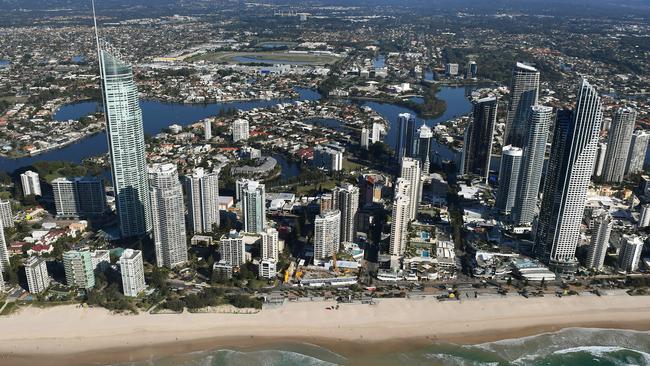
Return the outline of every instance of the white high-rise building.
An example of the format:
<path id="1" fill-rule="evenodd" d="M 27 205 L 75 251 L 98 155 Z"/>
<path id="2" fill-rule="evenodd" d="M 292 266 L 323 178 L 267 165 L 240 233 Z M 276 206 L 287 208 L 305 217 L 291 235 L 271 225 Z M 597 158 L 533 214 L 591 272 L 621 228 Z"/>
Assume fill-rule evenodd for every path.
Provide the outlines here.
<path id="1" fill-rule="evenodd" d="M 144 273 L 144 267 L 142 255 L 142 252 L 138 250 L 126 249 L 119 259 L 123 288 L 123 292 L 125 296 L 133 297 L 137 297 L 146 287 Z"/>
<path id="2" fill-rule="evenodd" d="M 356 239 L 356 230 L 357 214 L 359 207 L 359 188 L 349 183 L 343 183 L 334 188 L 332 193 L 333 201 L 333 208 L 338 209 L 341 213 L 341 233 L 340 238 L 342 242 L 354 242 Z"/>
<path id="3" fill-rule="evenodd" d="M 259 266 L 258 276 L 261 278 L 271 279 L 276 277 L 277 273 L 277 261 L 272 259 L 264 259 L 260 261 Z"/>
<path id="4" fill-rule="evenodd" d="M 580 86 L 575 109 L 558 111 L 549 164 L 535 239 L 535 251 L 540 259 L 558 271 L 567 272 L 574 272 L 576 268 L 575 252 L 580 238 L 580 227 L 584 212 L 586 199 L 594 164 L 603 113 L 601 99 L 596 91 L 584 78 Z"/>
<path id="5" fill-rule="evenodd" d="M 518 147 L 523 147 L 525 142 L 527 126 L 528 116 L 531 107 L 538 104 L 540 74 L 537 69 L 529 65 L 523 63 L 517 62 L 513 69 L 510 90 L 510 100 L 507 113 L 505 145 L 512 145 Z"/>
<path id="6" fill-rule="evenodd" d="M 265 185 L 255 181 L 248 181 L 242 188 L 241 196 L 242 202 L 242 210 L 244 227 L 244 231 L 250 233 L 262 233 L 266 226 L 266 210 Z"/>
<path id="7" fill-rule="evenodd" d="M 611 182 L 618 183 L 622 182 L 625 174 L 625 166 L 627 162 L 632 137 L 636 121 L 637 113 L 633 108 L 620 108 L 615 113 L 613 120 L 611 129 L 609 131 L 606 156 L 605 161 L 603 179 L 606 182 Z"/>
<path id="8" fill-rule="evenodd" d="M 0 225 L 1 225 L 6 228 L 9 227 L 14 227 L 14 222 L 12 209 L 11 205 L 11 201 L 7 200 L 8 201 L 0 201 Z"/>
<path id="9" fill-rule="evenodd" d="M 521 148 L 508 145 L 502 148 L 501 161 L 499 175 L 498 188 L 495 207 L 501 212 L 505 214 L 509 214 L 515 202 L 523 152 Z"/>
<path id="10" fill-rule="evenodd" d="M 44 259 L 33 256 L 26 259 L 24 266 L 29 292 L 33 294 L 38 294 L 43 292 L 49 287 L 50 281 L 47 269 L 46 261 Z"/>
<path id="11" fill-rule="evenodd" d="M 205 121 L 204 119 L 204 137 L 206 141 L 210 141 L 212 138 L 212 122 L 210 119 L 206 119 Z"/>
<path id="12" fill-rule="evenodd" d="M 531 224 L 537 212 L 537 205 L 544 163 L 546 147 L 553 109 L 550 107 L 536 105 L 531 107 L 528 117 L 526 137 L 523 149 L 522 159 L 517 188 L 517 193 L 512 213 L 513 222 L 518 225 L 526 225 Z"/>
<path id="13" fill-rule="evenodd" d="M 9 250 L 8 250 L 4 232 L 4 228 L 1 224 L 0 227 L 0 266 L 3 266 L 3 268 L 9 268 L 10 261 Z"/>
<path id="14" fill-rule="evenodd" d="M 314 223 L 314 259 L 328 259 L 338 252 L 341 241 L 340 239 L 341 213 L 337 210 L 332 210 L 316 216 Z"/>
<path id="15" fill-rule="evenodd" d="M 235 230 L 231 230 L 228 234 L 224 234 L 220 239 L 220 250 L 222 258 L 226 263 L 234 267 L 238 267 L 246 262 L 246 257 L 245 244 L 243 239 L 243 235 Z"/>
<path id="16" fill-rule="evenodd" d="M 232 134 L 233 142 L 237 142 L 243 140 L 248 140 L 249 136 L 249 124 L 248 120 L 244 119 L 236 119 L 232 125 Z"/>
<path id="17" fill-rule="evenodd" d="M 613 222 L 611 216 L 607 213 L 603 213 L 595 219 L 593 230 L 587 256 L 586 267 L 599 271 L 602 270 L 608 247 Z"/>
<path id="18" fill-rule="evenodd" d="M 203 167 L 194 168 L 193 174 L 189 176 L 185 177 L 185 189 L 187 197 L 189 223 L 194 233 L 212 233 L 214 225 L 218 227 L 220 222 L 219 217 L 219 183 L 218 172 L 207 173 Z"/>
<path id="19" fill-rule="evenodd" d="M 118 53 L 106 46 L 99 50 L 99 65 L 102 84 L 103 101 L 107 123 L 107 134 L 116 207 L 122 237 L 130 237 L 143 235 L 151 230 L 152 222 L 147 175 L 147 168 L 142 113 L 139 103 L 139 97 L 131 66 L 118 58 Z"/>
<path id="20" fill-rule="evenodd" d="M 400 178 L 401 178 L 409 182 L 409 222 L 416 219 L 418 207 L 422 197 L 421 165 L 418 159 L 404 157 L 402 162 Z"/>
<path id="21" fill-rule="evenodd" d="M 639 266 L 640 257 L 643 249 L 644 242 L 642 238 L 636 235 L 623 235 L 621 242 L 621 248 L 619 254 L 618 266 L 620 270 L 628 272 L 633 272 L 637 270 Z"/>
<path id="22" fill-rule="evenodd" d="M 41 187 L 38 173 L 28 170 L 20 175 L 22 188 L 24 196 L 32 195 L 37 196 L 41 196 Z"/>
<path id="23" fill-rule="evenodd" d="M 641 212 L 638 227 L 643 228 L 650 226 L 650 204 L 646 204 L 641 206 Z"/>
<path id="24" fill-rule="evenodd" d="M 188 261 L 186 230 L 184 217 L 185 209 L 182 189 L 175 164 L 155 164 L 148 169 L 152 213 L 154 224 L 154 238 L 157 266 L 172 268 Z"/>
<path id="25" fill-rule="evenodd" d="M 367 127 L 363 127 L 361 131 L 360 146 L 367 151 L 370 143 L 370 131 Z"/>
<path id="26" fill-rule="evenodd" d="M 343 169 L 343 149 L 335 148 L 331 146 L 326 146 L 318 145 L 313 149 L 314 155 L 313 154 L 312 164 L 319 168 L 332 172 L 339 171 Z"/>
<path id="27" fill-rule="evenodd" d="M 626 169 L 626 175 L 638 173 L 643 171 L 644 165 L 647 149 L 648 143 L 650 140 L 650 133 L 642 130 L 638 130 L 633 133 L 628 155 Z"/>
<path id="28" fill-rule="evenodd" d="M 398 178 L 395 184 L 395 190 L 393 202 L 390 244 L 389 253 L 393 256 L 402 256 L 405 252 L 408 240 L 408 225 L 411 220 L 410 212 L 411 183 L 407 180 L 402 178 Z"/>
<path id="29" fill-rule="evenodd" d="M 381 142 L 381 137 L 385 130 L 383 125 L 376 122 L 372 124 L 372 132 L 370 138 L 370 142 L 374 144 L 374 143 Z"/>
<path id="30" fill-rule="evenodd" d="M 271 227 L 267 227 L 261 234 L 262 237 L 261 254 L 262 259 L 272 259 L 277 262 L 279 259 L 279 239 L 278 232 L 275 228 Z"/>
<path id="31" fill-rule="evenodd" d="M 103 181 L 98 177 L 77 177 L 73 178 L 57 178 L 52 181 L 53 194 L 57 213 L 57 217 L 62 218 L 94 217 L 104 214 L 108 209 Z"/>
<path id="32" fill-rule="evenodd" d="M 598 144 L 598 148 L 597 152 L 594 167 L 594 171 L 593 173 L 594 177 L 599 177 L 603 175 L 603 171 L 605 164 L 605 160 L 607 153 L 607 142 L 601 142 Z"/>

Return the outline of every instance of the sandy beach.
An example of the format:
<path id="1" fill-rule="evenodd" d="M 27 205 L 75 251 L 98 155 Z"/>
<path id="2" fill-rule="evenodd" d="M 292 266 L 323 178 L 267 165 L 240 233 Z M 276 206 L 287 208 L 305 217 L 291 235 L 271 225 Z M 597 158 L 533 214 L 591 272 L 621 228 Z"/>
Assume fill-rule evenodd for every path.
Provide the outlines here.
<path id="1" fill-rule="evenodd" d="M 64 306 L 41 309 L 32 307 L 7 317 L 0 317 L 0 365 L 10 365 L 46 364 L 51 365 L 100 364 L 129 361 L 220 347 L 237 347 L 243 349 L 280 342 L 307 342 L 328 347 L 342 353 L 364 351 L 363 345 L 372 344 L 373 353 L 378 351 L 376 344 L 382 344 L 381 351 L 420 346 L 435 342 L 476 343 L 524 336 L 571 327 L 593 327 L 650 330 L 650 296 L 636 296 L 617 295 L 600 297 L 588 296 L 530 298 L 514 297 L 442 302 L 433 300 L 381 299 L 376 305 L 342 304 L 338 310 L 326 310 L 333 302 L 290 303 L 254 314 L 206 314 L 152 315 L 147 313 L 136 315 L 114 315 L 103 309 L 86 309 L 73 306 Z"/>

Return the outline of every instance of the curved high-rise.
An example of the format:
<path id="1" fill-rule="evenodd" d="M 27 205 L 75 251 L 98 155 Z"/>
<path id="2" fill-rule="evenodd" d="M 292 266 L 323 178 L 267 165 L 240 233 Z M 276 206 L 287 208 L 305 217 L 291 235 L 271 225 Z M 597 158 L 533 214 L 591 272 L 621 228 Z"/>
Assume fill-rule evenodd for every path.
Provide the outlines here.
<path id="1" fill-rule="evenodd" d="M 599 133 L 602 120 L 602 102 L 595 89 L 586 80 L 582 80 L 578 93 L 577 103 L 574 110 L 558 110 L 549 164 L 535 239 L 535 251 L 538 257 L 556 270 L 562 272 L 574 272 L 576 268 L 575 252 L 580 238 L 580 227 L 584 212 L 587 192 L 594 165 L 596 152 L 599 140 Z"/>
<path id="2" fill-rule="evenodd" d="M 510 213 L 515 201 L 518 179 L 520 172 L 522 157 L 522 148 L 506 145 L 502 150 L 499 174 L 498 188 L 495 207 L 501 212 L 505 214 Z"/>
<path id="3" fill-rule="evenodd" d="M 618 183 L 622 182 L 625 175 L 625 168 L 628 157 L 631 142 L 637 116 L 637 112 L 631 108 L 619 108 L 615 113 L 609 133 L 605 158 L 603 178 L 605 182 L 613 182 Z"/>
<path id="4" fill-rule="evenodd" d="M 151 227 L 151 219 L 142 114 L 139 104 L 138 92 L 135 84 L 131 66 L 119 59 L 111 53 L 104 49 L 99 49 L 100 69 L 106 125 L 116 208 L 122 237 L 130 237 L 142 235 L 150 231 Z"/>
<path id="5" fill-rule="evenodd" d="M 525 141 L 527 126 L 526 127 L 527 115 L 531 106 L 536 105 L 538 101 L 540 74 L 536 68 L 526 64 L 517 62 L 513 69 L 510 90 L 510 101 L 507 112 L 505 145 L 512 145 L 518 147 L 522 147 Z"/>
<path id="6" fill-rule="evenodd" d="M 512 220 L 517 225 L 524 225 L 532 223 L 537 211 L 537 204 L 543 169 L 548 132 L 551 121 L 553 109 L 546 106 L 536 105 L 531 107 L 528 116 L 526 139 L 523 148 L 522 161 L 517 186 L 517 193 L 514 206 L 512 210 Z"/>

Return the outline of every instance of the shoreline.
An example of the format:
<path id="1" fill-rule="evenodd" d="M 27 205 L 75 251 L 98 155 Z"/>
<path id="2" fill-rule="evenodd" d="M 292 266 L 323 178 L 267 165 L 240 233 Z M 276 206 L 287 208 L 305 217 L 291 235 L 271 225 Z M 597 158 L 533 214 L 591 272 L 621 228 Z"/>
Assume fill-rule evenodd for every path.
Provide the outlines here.
<path id="1" fill-rule="evenodd" d="M 442 302 L 426 300 L 380 299 L 377 305 L 341 304 L 340 310 L 325 310 L 336 302 L 290 303 L 248 315 L 186 313 L 175 315 L 114 315 L 103 309 L 85 309 L 68 306 L 41 309 L 28 308 L 15 315 L 0 318 L 0 363 L 7 365 L 39 364 L 45 360 L 52 365 L 102 364 L 150 359 L 220 348 L 250 350 L 290 343 L 306 343 L 324 347 L 342 355 L 412 350 L 436 343 L 474 344 L 528 336 L 575 327 L 650 330 L 650 296 L 613 295 L 601 297 L 581 296 L 565 298 L 485 298 L 460 302 Z"/>

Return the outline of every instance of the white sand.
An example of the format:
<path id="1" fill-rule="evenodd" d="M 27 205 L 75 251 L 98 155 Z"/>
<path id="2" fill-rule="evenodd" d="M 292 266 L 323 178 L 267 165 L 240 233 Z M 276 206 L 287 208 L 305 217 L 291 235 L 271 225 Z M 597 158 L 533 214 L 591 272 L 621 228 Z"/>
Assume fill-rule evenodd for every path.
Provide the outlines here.
<path id="1" fill-rule="evenodd" d="M 294 303 L 248 315 L 222 314 L 200 314 L 160 315 L 143 314 L 135 315 L 113 315 L 103 309 L 83 309 L 72 306 L 65 306 L 42 309 L 31 307 L 8 317 L 0 317 L 0 354 L 64 354 L 100 350 L 110 348 L 152 346 L 181 341 L 191 341 L 216 337 L 258 337 L 267 336 L 281 338 L 302 337 L 352 341 L 388 341 L 402 338 L 433 337 L 437 339 L 455 339 L 483 334 L 496 334 L 492 338 L 505 338 L 516 329 L 533 328 L 545 329 L 572 326 L 591 326 L 608 323 L 639 324 L 636 328 L 645 329 L 650 323 L 650 296 L 633 297 L 622 295 L 598 297 L 530 298 L 513 297 L 475 300 L 459 302 L 440 302 L 433 300 L 382 299 L 377 305 L 343 304 L 338 310 L 325 310 L 334 302 Z"/>

